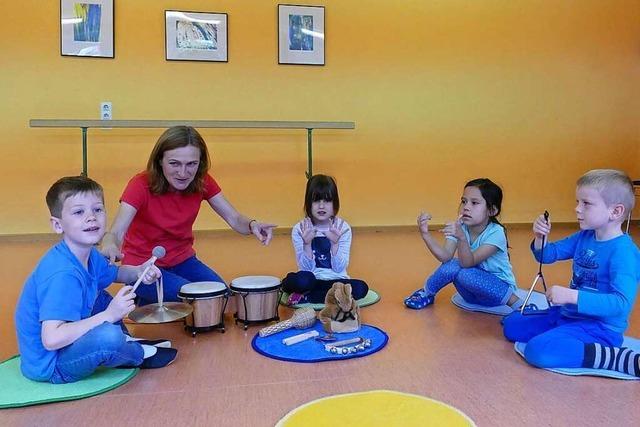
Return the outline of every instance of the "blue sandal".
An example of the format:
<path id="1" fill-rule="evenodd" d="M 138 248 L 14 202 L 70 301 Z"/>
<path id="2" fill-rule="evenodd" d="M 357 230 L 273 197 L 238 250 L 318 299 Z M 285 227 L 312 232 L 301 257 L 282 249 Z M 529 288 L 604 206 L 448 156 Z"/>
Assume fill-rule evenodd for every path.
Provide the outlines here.
<path id="1" fill-rule="evenodd" d="M 424 308 L 434 303 L 434 295 L 427 295 L 426 291 L 422 288 L 415 291 L 411 296 L 407 297 L 404 301 L 405 306 L 411 309 L 415 310 L 419 310 Z"/>

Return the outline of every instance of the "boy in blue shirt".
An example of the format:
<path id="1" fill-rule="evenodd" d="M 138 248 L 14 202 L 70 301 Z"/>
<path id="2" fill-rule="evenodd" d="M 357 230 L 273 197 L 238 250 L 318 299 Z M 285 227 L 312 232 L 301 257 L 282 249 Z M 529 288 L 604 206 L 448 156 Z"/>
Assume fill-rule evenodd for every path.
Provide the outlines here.
<path id="1" fill-rule="evenodd" d="M 102 187 L 90 178 L 80 176 L 60 178 L 48 191 L 46 199 L 51 215 L 51 226 L 55 232 L 62 235 L 62 240 L 48 251 L 40 261 L 26 282 L 16 307 L 15 320 L 21 359 L 21 370 L 24 376 L 32 380 L 59 383 L 75 382 L 93 373 L 98 366 L 155 368 L 168 365 L 176 356 L 176 349 L 155 347 L 129 337 L 117 323 L 135 308 L 134 302 L 135 294 L 130 286 L 125 286 L 111 299 L 104 289 L 114 281 L 128 283 L 136 280 L 147 265 L 117 267 L 110 264 L 95 248 L 105 233 L 106 221 Z M 153 265 L 143 278 L 144 283 L 153 283 L 160 275 L 160 271 Z"/>
<path id="2" fill-rule="evenodd" d="M 534 240 L 531 248 L 536 259 L 546 264 L 560 260 L 573 259 L 573 277 L 569 287 L 553 286 L 548 289 L 547 297 L 552 307 L 542 314 L 524 316 L 518 311 L 504 318 L 504 336 L 511 341 L 526 342 L 525 359 L 532 365 L 543 368 L 566 368 L 593 367 L 629 371 L 630 365 L 623 367 L 621 362 L 595 366 L 594 354 L 598 351 L 618 352 L 628 325 L 628 319 L 636 297 L 638 282 L 640 278 L 640 252 L 629 235 L 622 232 L 622 224 L 632 210 L 634 203 L 634 190 L 631 180 L 622 171 L 601 169 L 589 171 L 578 180 L 576 192 L 577 203 L 576 210 L 580 231 L 562 240 L 542 246 L 552 227 L 541 214 L 533 224 Z M 638 368 L 636 359 L 635 375 Z"/>

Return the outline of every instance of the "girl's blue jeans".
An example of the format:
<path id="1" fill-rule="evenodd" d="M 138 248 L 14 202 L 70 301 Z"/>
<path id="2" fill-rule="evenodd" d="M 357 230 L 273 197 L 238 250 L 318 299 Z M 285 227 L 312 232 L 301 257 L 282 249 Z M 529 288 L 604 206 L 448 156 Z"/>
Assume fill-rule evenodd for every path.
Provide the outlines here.
<path id="1" fill-rule="evenodd" d="M 453 283 L 458 293 L 469 303 L 487 306 L 496 306 L 506 304 L 513 293 L 514 289 L 510 284 L 502 280 L 493 274 L 476 267 L 464 268 L 460 265 L 458 259 L 453 258 L 436 269 L 432 275 L 428 278 L 425 284 L 425 291 L 430 295 L 434 295 L 447 285 Z"/>

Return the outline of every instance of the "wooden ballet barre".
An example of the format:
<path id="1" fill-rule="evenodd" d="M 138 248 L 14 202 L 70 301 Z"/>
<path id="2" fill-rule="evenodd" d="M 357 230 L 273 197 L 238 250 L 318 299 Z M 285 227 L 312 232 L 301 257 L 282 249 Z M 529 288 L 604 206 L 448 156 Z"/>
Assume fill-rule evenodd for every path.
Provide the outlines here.
<path id="1" fill-rule="evenodd" d="M 248 128 L 271 129 L 307 129 L 307 159 L 308 167 L 306 173 L 307 178 L 312 177 L 312 133 L 314 129 L 355 129 L 355 122 L 298 121 L 237 121 L 207 120 L 92 120 L 60 119 L 32 119 L 28 122 L 30 127 L 55 128 L 80 128 L 82 132 L 82 150 L 83 166 L 82 175 L 87 176 L 88 167 L 87 152 L 88 128 L 166 128 L 184 125 L 199 128 Z"/>

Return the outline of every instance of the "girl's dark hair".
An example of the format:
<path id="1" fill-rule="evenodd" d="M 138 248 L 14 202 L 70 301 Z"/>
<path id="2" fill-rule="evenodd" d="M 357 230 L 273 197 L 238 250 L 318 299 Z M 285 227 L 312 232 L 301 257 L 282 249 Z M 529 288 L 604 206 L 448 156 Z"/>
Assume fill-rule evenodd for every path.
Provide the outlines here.
<path id="1" fill-rule="evenodd" d="M 470 187 L 477 187 L 486 203 L 489 210 L 494 210 L 495 212 L 489 216 L 490 221 L 499 225 L 503 228 L 506 236 L 507 232 L 505 227 L 497 218 L 500 214 L 503 197 L 503 193 L 500 187 L 489 179 L 487 178 L 479 178 L 470 181 L 465 184 L 465 188 Z M 509 247 L 508 242 L 507 238 L 507 247 Z"/>
<path id="2" fill-rule="evenodd" d="M 171 150 L 187 146 L 192 146 L 197 147 L 200 151 L 200 160 L 197 171 L 192 182 L 184 191 L 184 193 L 198 193 L 203 191 L 204 187 L 204 178 L 210 166 L 210 160 L 208 150 L 204 140 L 197 130 L 190 126 L 175 126 L 168 129 L 160 136 L 151 153 L 147 165 L 147 171 L 150 189 L 153 194 L 163 194 L 167 192 L 169 188 L 168 182 L 163 173 L 162 164 L 164 153 Z"/>
<path id="3" fill-rule="evenodd" d="M 316 201 L 322 200 L 333 203 L 334 215 L 337 215 L 340 206 L 339 197 L 337 186 L 335 179 L 332 177 L 325 175 L 318 174 L 311 177 L 307 182 L 305 194 L 304 210 L 307 216 L 313 220 L 311 208 L 312 203 Z"/>

